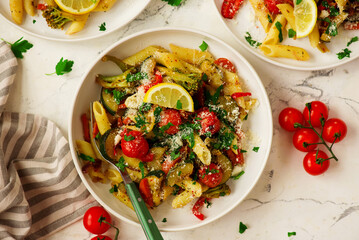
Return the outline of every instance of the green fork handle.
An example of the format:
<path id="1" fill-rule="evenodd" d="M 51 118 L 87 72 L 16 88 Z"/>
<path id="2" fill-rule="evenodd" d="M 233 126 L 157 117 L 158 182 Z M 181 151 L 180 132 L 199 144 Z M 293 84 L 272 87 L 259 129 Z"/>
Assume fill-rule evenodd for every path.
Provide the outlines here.
<path id="1" fill-rule="evenodd" d="M 142 198 L 135 184 L 135 183 L 132 182 L 125 185 L 127 192 L 128 195 L 131 201 L 136 213 L 142 227 L 145 233 L 148 240 L 163 240 L 163 238 L 158 228 Z"/>

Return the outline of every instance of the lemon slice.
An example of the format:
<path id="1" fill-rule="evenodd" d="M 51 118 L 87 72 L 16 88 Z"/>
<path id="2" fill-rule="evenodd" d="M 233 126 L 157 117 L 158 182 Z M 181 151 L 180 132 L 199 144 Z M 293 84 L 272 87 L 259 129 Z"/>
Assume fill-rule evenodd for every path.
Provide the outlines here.
<path id="1" fill-rule="evenodd" d="M 178 109 L 187 111 L 192 112 L 194 111 L 194 107 L 193 100 L 190 94 L 181 86 L 177 84 L 171 83 L 160 83 L 150 88 L 145 95 L 144 102 L 155 104 L 165 107 L 170 108 Z"/>
<path id="2" fill-rule="evenodd" d="M 315 1 L 313 0 L 296 0 L 295 3 L 294 9 L 294 13 L 296 29 L 296 37 L 298 38 L 302 38 L 307 36 L 311 33 L 314 28 L 316 24 L 317 18 L 317 6 Z"/>
<path id="3" fill-rule="evenodd" d="M 98 4 L 101 1 L 99 0 L 55 0 L 55 1 L 57 4 L 62 10 L 67 12 L 73 14 L 79 15 L 88 13 L 94 9 L 95 9 Z"/>

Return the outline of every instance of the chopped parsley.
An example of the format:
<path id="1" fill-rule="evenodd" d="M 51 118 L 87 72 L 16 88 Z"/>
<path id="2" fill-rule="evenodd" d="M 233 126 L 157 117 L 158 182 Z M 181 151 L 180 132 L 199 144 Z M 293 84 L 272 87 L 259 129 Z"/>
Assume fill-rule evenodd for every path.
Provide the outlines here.
<path id="1" fill-rule="evenodd" d="M 118 188 L 116 184 L 110 189 L 109 190 L 110 193 L 118 192 Z"/>
<path id="2" fill-rule="evenodd" d="M 36 22 L 35 18 L 32 22 L 34 25 Z"/>
<path id="3" fill-rule="evenodd" d="M 293 236 L 297 235 L 296 234 L 296 232 L 288 232 L 288 237 Z"/>
<path id="4" fill-rule="evenodd" d="M 143 126 L 147 123 L 144 115 L 143 114 L 139 114 L 135 116 L 135 122 L 136 120 L 135 126 L 141 129 L 146 126 Z"/>
<path id="5" fill-rule="evenodd" d="M 168 3 L 169 5 L 174 6 L 179 6 L 181 4 L 182 0 L 161 0 Z"/>
<path id="6" fill-rule="evenodd" d="M 253 40 L 249 32 L 246 32 L 245 40 L 253 47 L 257 48 L 258 47 L 262 44 L 263 43 L 261 43 L 257 41 Z"/>
<path id="7" fill-rule="evenodd" d="M 209 81 L 208 80 L 208 78 L 207 74 L 203 73 L 202 78 L 201 80 L 205 82 Z"/>
<path id="8" fill-rule="evenodd" d="M 166 223 L 164 222 L 167 222 L 167 220 L 168 219 L 164 218 L 163 217 L 162 222 Z"/>
<path id="9" fill-rule="evenodd" d="M 174 124 L 173 124 L 170 122 L 165 125 L 159 128 L 162 132 L 164 132 L 168 130 L 171 126 L 174 126 Z"/>
<path id="10" fill-rule="evenodd" d="M 101 134 L 99 132 L 95 137 L 96 140 L 99 140 L 101 136 Z"/>
<path id="11" fill-rule="evenodd" d="M 11 46 L 11 49 L 16 58 L 18 58 L 22 59 L 23 57 L 23 53 L 25 53 L 34 46 L 26 40 L 22 40 L 23 38 L 22 36 L 21 38 L 16 41 L 17 42 L 11 43 L 10 43 L 2 39 L 4 41 Z"/>
<path id="12" fill-rule="evenodd" d="M 248 151 L 241 149 L 240 152 L 242 153 L 246 153 Z"/>
<path id="13" fill-rule="evenodd" d="M 201 45 L 199 47 L 203 53 L 205 51 L 208 49 L 208 45 L 204 40 Z"/>
<path id="14" fill-rule="evenodd" d="M 181 110 L 182 108 L 182 104 L 180 100 L 177 100 L 176 107 L 177 109 Z"/>
<path id="15" fill-rule="evenodd" d="M 329 8 L 330 16 L 338 16 L 339 14 L 339 10 L 334 6 L 332 6 Z"/>
<path id="16" fill-rule="evenodd" d="M 247 113 L 243 120 L 247 120 L 248 119 L 248 115 Z"/>
<path id="17" fill-rule="evenodd" d="M 131 135 L 124 135 L 124 140 L 128 142 L 129 141 L 131 141 L 135 139 L 135 137 Z"/>
<path id="18" fill-rule="evenodd" d="M 323 7 L 328 8 L 329 8 L 329 5 L 327 1 L 322 1 L 322 3 L 321 3 Z"/>
<path id="19" fill-rule="evenodd" d="M 278 34 L 279 42 L 282 42 L 283 40 L 282 28 L 282 24 L 279 22 L 277 22 L 276 21 L 275 26 L 279 32 Z M 298 3 L 298 0 L 297 1 Z"/>
<path id="20" fill-rule="evenodd" d="M 216 105 L 218 104 L 217 102 L 220 95 L 221 90 L 223 89 L 223 85 L 219 86 L 216 90 L 216 91 L 212 97 L 212 104 Z"/>
<path id="21" fill-rule="evenodd" d="M 144 167 L 144 163 L 142 162 L 141 162 L 139 163 L 139 167 L 141 171 L 142 178 L 142 180 L 145 176 L 144 169 L 145 171 Z"/>
<path id="22" fill-rule="evenodd" d="M 236 145 L 234 145 L 232 146 L 234 150 L 238 150 L 238 146 Z"/>
<path id="23" fill-rule="evenodd" d="M 348 47 L 353 43 L 358 41 L 359 40 L 357 36 L 353 37 L 347 44 L 347 48 Z"/>
<path id="24" fill-rule="evenodd" d="M 80 153 L 79 156 L 80 158 L 86 161 L 93 162 L 95 162 L 95 159 L 90 156 L 86 155 L 82 153 Z"/>
<path id="25" fill-rule="evenodd" d="M 156 107 L 154 111 L 155 123 L 156 123 L 160 122 L 161 118 L 160 120 L 160 113 L 162 112 L 162 108 L 158 107 Z"/>
<path id="26" fill-rule="evenodd" d="M 268 14 L 267 13 L 268 22 L 271 23 L 273 22 L 271 16 Z"/>
<path id="27" fill-rule="evenodd" d="M 337 25 L 335 22 L 331 22 L 329 18 L 325 18 L 324 21 L 328 22 L 329 24 L 327 28 L 325 33 L 331 36 L 336 36 L 338 34 Z"/>
<path id="28" fill-rule="evenodd" d="M 180 154 L 179 150 L 174 150 L 176 151 L 172 151 L 170 155 L 171 156 L 171 160 L 174 160 L 178 158 L 179 156 L 180 158 Z"/>
<path id="29" fill-rule="evenodd" d="M 299 5 L 302 1 L 303 0 L 296 0 L 296 5 Z"/>
<path id="30" fill-rule="evenodd" d="M 351 51 L 347 48 L 346 48 L 342 50 L 343 51 L 336 54 L 340 60 L 346 57 L 350 58 L 350 55 Z"/>
<path id="31" fill-rule="evenodd" d="M 99 31 L 106 31 L 106 24 L 104 21 L 99 27 Z"/>
<path id="32" fill-rule="evenodd" d="M 124 99 L 127 94 L 126 91 L 119 91 L 115 89 L 115 90 L 112 91 L 114 99 L 118 105 L 119 103 L 120 105 L 120 102 Z M 105 93 L 106 91 L 107 90 L 109 89 L 105 89 Z"/>
<path id="33" fill-rule="evenodd" d="M 181 173 L 183 172 L 179 171 L 178 174 L 178 176 L 181 176 Z"/>
<path id="34" fill-rule="evenodd" d="M 239 228 L 239 233 L 242 234 L 246 231 L 247 227 L 246 225 L 241 222 L 240 221 Z"/>
<path id="35" fill-rule="evenodd" d="M 289 29 L 288 32 L 288 37 L 290 38 L 294 38 L 296 36 L 296 32 L 292 29 Z"/>
<path id="36" fill-rule="evenodd" d="M 190 161 L 191 160 L 195 159 L 196 156 L 194 152 L 190 152 L 189 157 Z"/>
<path id="37" fill-rule="evenodd" d="M 147 73 L 143 72 L 139 72 L 134 74 L 129 73 L 126 77 L 126 81 L 129 82 L 133 82 L 141 80 L 148 77 Z"/>
<path id="38" fill-rule="evenodd" d="M 114 164 L 122 171 L 124 171 L 126 166 L 127 166 L 125 163 L 125 159 L 121 156 L 119 160 L 118 159 L 118 163 Z"/>
<path id="39" fill-rule="evenodd" d="M 142 104 L 139 109 L 141 112 L 146 112 L 150 110 L 152 106 L 152 104 L 150 103 L 142 103 Z"/>
<path id="40" fill-rule="evenodd" d="M 259 148 L 260 147 L 253 147 L 253 149 L 251 149 L 255 152 L 258 152 Z"/>
<path id="41" fill-rule="evenodd" d="M 230 147 L 234 138 L 235 138 L 234 134 L 226 129 L 227 128 L 222 128 L 218 133 L 218 135 L 217 142 L 213 144 L 213 147 L 216 149 L 221 150 L 223 149 L 228 150 Z"/>
<path id="42" fill-rule="evenodd" d="M 206 204 L 206 208 L 209 208 L 212 204 L 213 203 L 209 202 L 209 199 L 205 198 L 204 203 Z"/>
<path id="43" fill-rule="evenodd" d="M 227 194 L 225 192 L 221 192 L 220 191 L 219 196 L 225 196 Z"/>
<path id="44" fill-rule="evenodd" d="M 66 59 L 64 61 L 63 56 L 57 64 L 55 68 L 55 72 L 50 74 L 45 74 L 47 75 L 51 75 L 55 74 L 59 76 L 72 71 L 72 66 L 73 68 L 74 61 Z"/>
<path id="45" fill-rule="evenodd" d="M 232 179 L 237 180 L 246 172 L 242 171 L 241 172 L 234 176 L 231 176 Z"/>
<path id="46" fill-rule="evenodd" d="M 178 194 L 180 189 L 180 187 L 176 184 L 172 187 L 174 187 L 174 189 L 172 193 L 173 196 L 174 194 L 174 196 Z"/>

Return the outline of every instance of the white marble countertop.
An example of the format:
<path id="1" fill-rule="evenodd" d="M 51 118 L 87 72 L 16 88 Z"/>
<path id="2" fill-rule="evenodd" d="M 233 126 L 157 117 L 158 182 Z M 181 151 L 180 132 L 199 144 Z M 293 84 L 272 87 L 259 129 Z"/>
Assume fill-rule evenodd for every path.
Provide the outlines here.
<path id="1" fill-rule="evenodd" d="M 326 70 L 307 72 L 288 70 L 267 63 L 252 55 L 240 46 L 217 18 L 214 7 L 209 1 L 187 0 L 179 7 L 172 7 L 159 0 L 153 0 L 147 9 L 130 24 L 122 29 L 100 39 L 73 43 L 51 42 L 25 34 L 0 19 L 0 37 L 12 42 L 23 36 L 35 45 L 20 62 L 19 70 L 5 110 L 39 114 L 48 118 L 58 124 L 66 136 L 70 106 L 82 75 L 94 58 L 111 44 L 125 36 L 149 28 L 166 26 L 190 27 L 205 31 L 217 36 L 237 49 L 255 68 L 262 80 L 271 101 L 274 124 L 274 135 L 272 149 L 265 171 L 256 186 L 245 200 L 229 214 L 210 224 L 191 231 L 162 233 L 166 240 L 195 239 L 310 239 L 321 240 L 358 239 L 359 231 L 357 225 L 359 221 L 359 160 L 359 93 L 359 58 L 344 66 Z M 279 126 L 277 120 L 280 110 L 288 105 L 302 109 L 305 103 L 312 100 L 321 100 L 329 106 L 331 117 L 339 117 L 347 123 L 349 131 L 345 140 L 335 146 L 335 151 L 340 161 L 331 163 L 330 169 L 323 175 L 315 177 L 308 175 L 302 167 L 302 160 L 305 154 L 295 150 L 291 143 L 291 135 L 284 132 Z M 85 230 L 80 221 L 47 238 L 53 240 L 68 239 L 89 239 L 91 235 Z M 120 239 L 146 239 L 141 229 L 120 221 L 115 221 L 120 230 Z M 53 72 L 55 64 L 62 57 L 72 59 L 75 63 L 72 73 L 62 76 L 44 76 L 45 73 Z M 248 230 L 242 235 L 237 232 L 240 220 L 248 225 Z M 296 236 L 288 238 L 286 233 L 296 231 Z"/>

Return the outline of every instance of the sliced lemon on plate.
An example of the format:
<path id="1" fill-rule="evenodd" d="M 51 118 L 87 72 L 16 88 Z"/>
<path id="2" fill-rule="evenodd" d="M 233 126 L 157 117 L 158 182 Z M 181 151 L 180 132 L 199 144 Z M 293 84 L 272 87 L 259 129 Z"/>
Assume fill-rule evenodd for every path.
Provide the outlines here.
<path id="1" fill-rule="evenodd" d="M 317 5 L 315 1 L 313 0 L 295 0 L 294 11 L 295 22 L 296 28 L 296 34 L 297 38 L 302 38 L 307 36 L 311 33 L 315 26 L 317 21 Z"/>
<path id="2" fill-rule="evenodd" d="M 178 109 L 187 111 L 192 112 L 194 111 L 194 107 L 193 100 L 190 94 L 181 86 L 177 84 L 173 83 L 160 83 L 150 88 L 146 93 L 144 98 L 144 102 L 155 104 L 165 107 L 170 108 Z"/>
<path id="3" fill-rule="evenodd" d="M 99 0 L 55 0 L 56 3 L 62 10 L 72 14 L 76 14 L 79 15 L 88 13 L 95 9 L 98 4 L 101 1 Z"/>

